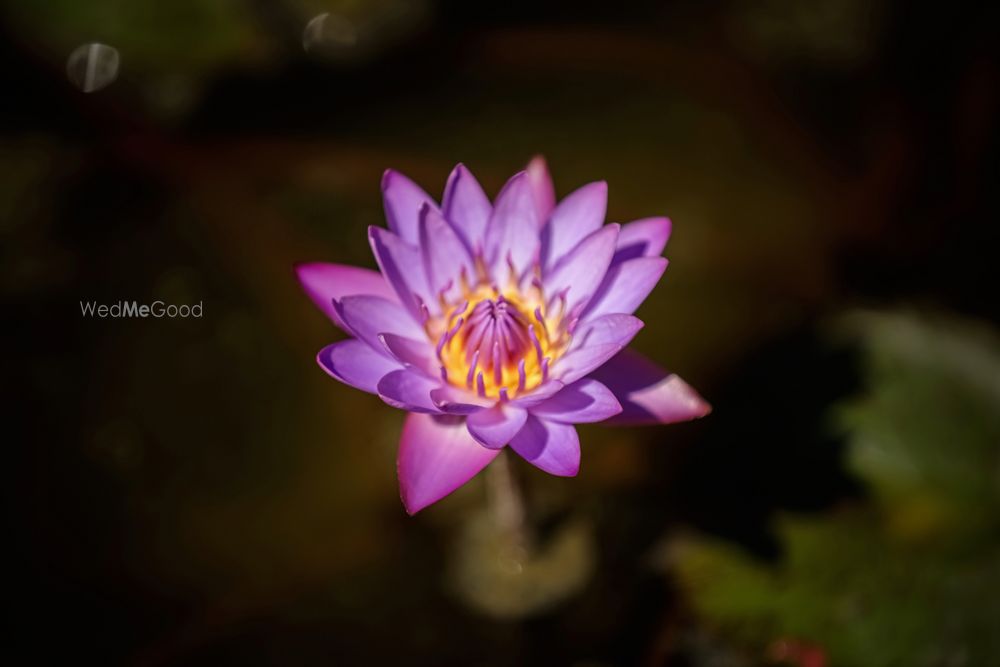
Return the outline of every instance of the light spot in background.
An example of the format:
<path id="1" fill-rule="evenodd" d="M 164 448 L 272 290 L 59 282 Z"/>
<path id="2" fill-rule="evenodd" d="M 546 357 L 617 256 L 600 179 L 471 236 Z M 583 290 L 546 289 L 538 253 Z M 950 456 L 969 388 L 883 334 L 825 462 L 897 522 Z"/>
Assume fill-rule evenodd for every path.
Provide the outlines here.
<path id="1" fill-rule="evenodd" d="M 305 26 L 302 37 L 302 45 L 305 52 L 315 59 L 335 63 L 354 63 L 370 59 L 425 27 L 431 14 L 431 7 L 427 0 L 367 0 L 363 3 L 342 3 L 339 11 L 322 13 L 311 18 Z"/>
<path id="2" fill-rule="evenodd" d="M 306 52 L 314 52 L 329 49 L 350 49 L 358 43 L 358 28 L 353 22 L 343 16 L 327 13 L 323 13 L 310 20 L 303 33 L 303 47 Z"/>
<path id="3" fill-rule="evenodd" d="M 99 43 L 88 43 L 80 46 L 71 53 L 67 62 L 67 75 L 70 81 L 85 93 L 95 92 L 108 86 L 116 80 L 120 64 L 119 52 L 113 47 Z"/>

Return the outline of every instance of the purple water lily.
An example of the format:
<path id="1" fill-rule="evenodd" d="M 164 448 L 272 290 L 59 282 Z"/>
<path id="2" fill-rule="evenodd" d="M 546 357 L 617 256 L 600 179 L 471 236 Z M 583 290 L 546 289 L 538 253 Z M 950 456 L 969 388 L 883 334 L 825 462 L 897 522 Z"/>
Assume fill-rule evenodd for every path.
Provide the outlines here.
<path id="1" fill-rule="evenodd" d="M 319 365 L 336 380 L 378 396 L 386 403 L 410 412 L 404 425 L 398 455 L 399 491 L 410 515 L 439 500 L 475 476 L 507 446 L 540 469 L 557 476 L 576 476 L 580 462 L 580 444 L 574 424 L 607 421 L 627 424 L 676 422 L 704 416 L 711 408 L 688 384 L 626 347 L 644 324 L 632 314 L 659 281 L 668 263 L 661 255 L 671 231 L 671 221 L 661 217 L 604 225 L 608 186 L 603 182 L 589 183 L 556 203 L 552 181 L 544 161 L 540 157 L 508 181 L 492 204 L 473 175 L 461 164 L 451 171 L 440 206 L 418 186 L 398 172 L 386 171 L 382 184 L 388 229 L 369 227 L 369 240 L 381 272 L 323 262 L 297 265 L 297 276 L 308 295 L 351 339 L 330 344 L 318 353 Z"/>

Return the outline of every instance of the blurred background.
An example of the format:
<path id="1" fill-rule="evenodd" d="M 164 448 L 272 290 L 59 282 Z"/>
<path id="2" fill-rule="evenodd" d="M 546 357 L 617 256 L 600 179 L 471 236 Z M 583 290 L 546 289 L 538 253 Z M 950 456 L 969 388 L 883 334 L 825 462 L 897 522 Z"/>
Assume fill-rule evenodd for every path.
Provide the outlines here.
<path id="1" fill-rule="evenodd" d="M 998 13 L 995 5 L 884 0 L 478 3 L 443 0 L 5 0 L 0 5 L 0 293 L 3 310 L 8 579 L 13 590 L 7 664 L 194 665 L 427 665 L 1000 666 L 1000 347 L 997 328 Z M 620 430 L 584 426 L 581 476 L 560 480 L 511 460 L 527 499 L 532 547 L 511 546 L 491 521 L 482 478 L 412 519 L 399 503 L 394 458 L 403 413 L 330 379 L 314 364 L 316 350 L 342 336 L 302 294 L 290 270 L 297 260 L 373 265 L 364 229 L 382 221 L 379 181 L 385 167 L 399 168 L 437 196 L 454 162 L 467 163 L 491 195 L 536 153 L 547 156 L 560 196 L 591 180 L 608 179 L 612 221 L 667 214 L 675 221 L 666 277 L 637 314 L 648 323 L 633 345 L 697 387 L 716 409 L 699 423 Z M 203 302 L 202 319 L 83 319 L 79 301 Z"/>

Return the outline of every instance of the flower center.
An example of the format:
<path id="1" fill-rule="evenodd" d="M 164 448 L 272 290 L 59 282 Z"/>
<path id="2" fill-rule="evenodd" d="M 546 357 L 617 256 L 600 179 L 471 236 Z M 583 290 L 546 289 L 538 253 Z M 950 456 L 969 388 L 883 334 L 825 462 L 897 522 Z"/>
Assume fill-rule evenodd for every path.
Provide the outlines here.
<path id="1" fill-rule="evenodd" d="M 565 299 L 559 299 L 555 309 L 560 314 L 551 321 L 546 319 L 546 305 L 538 288 L 533 286 L 526 294 L 514 288 L 502 293 L 497 287 L 481 287 L 465 292 L 466 300 L 458 306 L 447 308 L 443 317 L 427 329 L 435 340 L 443 378 L 450 383 L 476 392 L 479 396 L 507 400 L 538 386 L 548 379 L 550 365 L 565 349 L 569 341 L 569 327 L 562 326 Z"/>

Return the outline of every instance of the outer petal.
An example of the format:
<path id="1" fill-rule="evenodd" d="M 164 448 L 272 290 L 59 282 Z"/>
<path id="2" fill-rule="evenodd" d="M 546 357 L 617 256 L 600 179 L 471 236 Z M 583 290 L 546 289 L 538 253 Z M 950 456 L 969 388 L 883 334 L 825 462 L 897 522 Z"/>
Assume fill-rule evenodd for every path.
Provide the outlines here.
<path id="1" fill-rule="evenodd" d="M 536 156 L 529 163 L 526 168 L 534 199 L 539 223 L 544 224 L 549 218 L 555 206 L 555 193 L 552 178 L 545 160 L 542 156 Z"/>
<path id="2" fill-rule="evenodd" d="M 580 348 L 610 343 L 625 347 L 644 325 L 641 320 L 632 315 L 620 313 L 612 313 L 595 318 L 578 327 L 573 336 L 573 342 L 572 351 Z"/>
<path id="3" fill-rule="evenodd" d="M 562 423 L 583 423 L 603 421 L 622 412 L 622 407 L 611 391 L 601 383 L 591 378 L 584 378 L 568 386 L 552 397 L 531 409 L 531 413 L 535 416 Z"/>
<path id="4" fill-rule="evenodd" d="M 571 350 L 555 363 L 554 372 L 556 378 L 567 384 L 574 382 L 595 370 L 623 349 L 643 326 L 642 322 L 633 316 L 620 314 L 613 314 L 600 317 L 581 328 L 576 338 L 579 342 L 579 346 Z"/>
<path id="5" fill-rule="evenodd" d="M 422 330 L 399 304 L 380 297 L 372 296 L 347 296 L 335 304 L 338 315 L 355 336 L 369 345 L 374 350 L 389 357 L 388 352 L 377 336 L 382 333 L 391 333 L 417 339 L 424 334 Z"/>
<path id="6" fill-rule="evenodd" d="M 421 320 L 421 301 L 429 307 L 436 308 L 436 299 L 429 288 L 423 268 L 422 258 L 418 246 L 406 242 L 399 237 L 381 228 L 372 226 L 369 230 L 369 242 L 382 273 L 398 295 L 399 300 L 417 321 Z"/>
<path id="7" fill-rule="evenodd" d="M 523 273 L 537 261 L 539 249 L 539 225 L 535 203 L 528 177 L 525 172 L 521 172 L 510 179 L 498 195 L 495 207 L 487 227 L 484 245 L 484 254 L 489 267 L 494 268 L 505 265 L 508 260 L 512 261 L 519 273 Z"/>
<path id="8" fill-rule="evenodd" d="M 405 366 L 416 368 L 433 377 L 439 365 L 435 357 L 435 351 L 426 339 L 415 339 L 388 333 L 381 333 L 377 337 L 393 358 Z"/>
<path id="9" fill-rule="evenodd" d="M 466 429 L 463 418 L 411 413 L 407 418 L 403 428 L 397 460 L 397 469 L 402 500 L 407 512 L 412 515 L 447 495 L 471 479 L 496 457 L 499 451 L 485 448 L 473 440 Z"/>
<path id="10" fill-rule="evenodd" d="M 467 419 L 467 426 L 470 433 L 476 440 L 484 446 L 492 448 L 499 448 L 509 443 L 511 439 L 524 426 L 527 415 L 527 410 L 508 404 L 498 403 L 491 408 L 482 410 L 469 415 Z"/>
<path id="11" fill-rule="evenodd" d="M 331 301 L 350 295 L 374 295 L 394 301 L 398 300 L 392 289 L 380 273 L 364 268 L 321 262 L 297 263 L 294 268 L 297 277 L 304 290 L 310 298 L 334 323 L 344 329 L 344 324 L 339 318 Z"/>
<path id="12" fill-rule="evenodd" d="M 542 231 L 542 266 L 547 267 L 553 265 L 587 236 L 601 227 L 606 216 L 608 187 L 606 182 L 601 181 L 585 185 L 564 198 L 555 208 L 548 223 Z"/>
<path id="13" fill-rule="evenodd" d="M 612 313 L 620 313 L 631 314 L 639 307 L 659 281 L 667 267 L 668 261 L 662 257 L 639 257 L 616 264 L 612 264 L 604 280 L 594 296 L 590 301 L 585 312 L 585 317 L 590 318 Z"/>
<path id="14" fill-rule="evenodd" d="M 423 205 L 427 204 L 436 209 L 437 205 L 427 193 L 407 177 L 400 173 L 390 169 L 384 172 L 382 182 L 383 199 L 385 214 L 389 228 L 405 241 L 416 245 L 419 238 L 418 231 L 419 213 Z"/>
<path id="15" fill-rule="evenodd" d="M 591 374 L 615 393 L 623 407 L 622 413 L 610 420 L 611 423 L 626 424 L 663 424 L 685 421 L 705 416 L 711 411 L 711 406 L 693 389 L 678 376 L 665 371 L 639 353 L 626 349 Z"/>
<path id="16" fill-rule="evenodd" d="M 327 345 L 317 354 L 317 362 L 329 375 L 348 385 L 373 394 L 377 393 L 377 384 L 382 377 L 401 368 L 395 361 L 375 351 L 364 342 L 355 339 L 351 339 Z"/>
<path id="17" fill-rule="evenodd" d="M 452 226 L 466 245 L 469 252 L 474 255 L 482 248 L 483 239 L 492 210 L 492 205 L 478 182 L 470 171 L 463 164 L 457 164 L 448 179 L 443 196 L 442 211 L 445 218 Z"/>
<path id="18" fill-rule="evenodd" d="M 525 394 L 514 399 L 511 403 L 516 406 L 529 408 L 547 399 L 563 389 L 565 384 L 558 380 L 550 379 Z"/>
<path id="19" fill-rule="evenodd" d="M 474 274 L 473 262 L 464 243 L 438 211 L 425 205 L 420 217 L 420 248 L 424 271 L 431 295 L 437 295 L 450 284 L 457 286 L 463 271 L 471 278 Z"/>
<path id="20" fill-rule="evenodd" d="M 580 462 L 580 444 L 575 428 L 571 425 L 541 419 L 532 415 L 528 419 L 524 426 L 511 441 L 510 445 L 518 454 L 537 467 L 551 474 L 559 476 L 574 476 L 578 473 Z"/>
<path id="21" fill-rule="evenodd" d="M 465 391 L 451 385 L 443 385 L 431 392 L 431 398 L 437 408 L 441 411 L 449 414 L 462 415 L 469 415 L 490 407 L 494 404 L 494 400 L 481 398 L 474 393 Z"/>
<path id="22" fill-rule="evenodd" d="M 615 244 L 619 229 L 618 224 L 610 224 L 589 235 L 558 262 L 544 280 L 546 294 L 557 294 L 567 289 L 569 308 L 584 307 L 597 290 L 604 278 L 615 250 Z"/>
<path id="23" fill-rule="evenodd" d="M 420 412 L 435 413 L 440 412 L 431 399 L 431 391 L 437 388 L 440 383 L 433 380 L 424 375 L 408 369 L 393 371 L 381 378 L 377 385 L 378 394 L 388 405 L 412 412 Z"/>
<path id="24" fill-rule="evenodd" d="M 662 254 L 670 235 L 672 225 L 670 219 L 665 217 L 651 217 L 630 222 L 622 226 L 613 263 L 644 256 L 658 256 Z"/>

